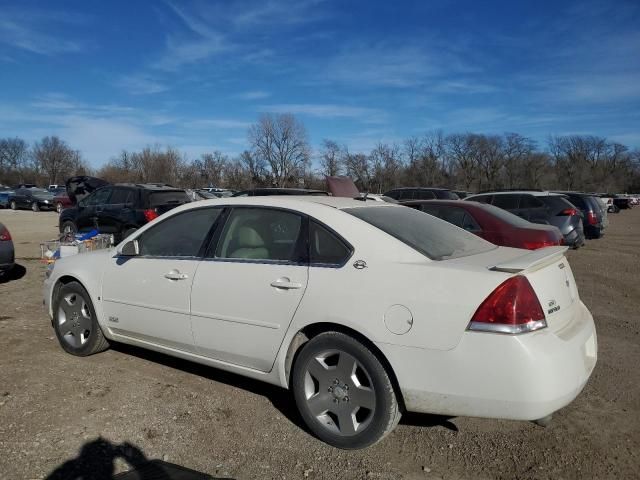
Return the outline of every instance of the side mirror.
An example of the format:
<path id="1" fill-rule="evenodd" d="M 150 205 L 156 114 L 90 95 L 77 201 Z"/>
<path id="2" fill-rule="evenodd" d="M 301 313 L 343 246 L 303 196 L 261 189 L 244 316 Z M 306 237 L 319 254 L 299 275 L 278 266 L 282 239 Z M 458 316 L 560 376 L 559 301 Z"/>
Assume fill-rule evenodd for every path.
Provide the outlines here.
<path id="1" fill-rule="evenodd" d="M 124 244 L 122 248 L 120 249 L 119 254 L 122 256 L 133 257 L 139 255 L 139 246 L 138 241 L 134 239 Z"/>

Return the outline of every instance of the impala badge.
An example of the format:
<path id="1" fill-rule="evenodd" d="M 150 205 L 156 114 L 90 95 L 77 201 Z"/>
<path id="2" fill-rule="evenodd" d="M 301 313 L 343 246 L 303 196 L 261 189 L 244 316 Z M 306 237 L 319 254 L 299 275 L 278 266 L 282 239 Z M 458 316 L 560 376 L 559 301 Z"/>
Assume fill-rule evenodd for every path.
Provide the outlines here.
<path id="1" fill-rule="evenodd" d="M 365 261 L 363 260 L 358 260 L 353 263 L 353 267 L 357 269 L 363 269 L 367 267 L 367 265 Z"/>

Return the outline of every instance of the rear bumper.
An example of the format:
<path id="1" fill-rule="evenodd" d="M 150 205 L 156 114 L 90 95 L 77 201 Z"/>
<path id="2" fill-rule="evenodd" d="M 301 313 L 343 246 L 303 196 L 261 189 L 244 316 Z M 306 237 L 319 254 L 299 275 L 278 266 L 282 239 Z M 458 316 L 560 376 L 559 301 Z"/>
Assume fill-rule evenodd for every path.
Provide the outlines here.
<path id="1" fill-rule="evenodd" d="M 576 247 L 580 246 L 584 244 L 585 238 L 584 231 L 581 229 L 575 229 L 570 232 L 564 235 L 565 244 L 572 247 Z"/>
<path id="2" fill-rule="evenodd" d="M 592 316 L 581 302 L 575 318 L 559 331 L 554 332 L 547 328 L 528 334 L 516 336 L 474 332 L 465 332 L 457 348 L 447 351 L 436 351 L 385 344 L 378 345 L 391 364 L 398 379 L 406 407 L 410 411 L 448 415 L 528 420 L 543 418 L 569 404 L 581 391 L 592 373 L 597 357 L 597 339 Z"/>

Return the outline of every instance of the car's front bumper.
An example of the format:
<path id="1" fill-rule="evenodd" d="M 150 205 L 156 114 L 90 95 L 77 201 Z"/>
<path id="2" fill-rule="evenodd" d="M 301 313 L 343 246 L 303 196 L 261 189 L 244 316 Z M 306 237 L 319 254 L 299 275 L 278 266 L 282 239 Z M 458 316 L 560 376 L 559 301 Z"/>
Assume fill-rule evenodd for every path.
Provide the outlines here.
<path id="1" fill-rule="evenodd" d="M 439 351 L 384 344 L 377 344 L 393 367 L 402 392 L 406 408 L 410 411 L 448 415 L 528 420 L 540 419 L 568 405 L 583 389 L 596 363 L 597 353 L 597 341 L 593 318 L 581 301 L 574 319 L 556 333 L 548 328 L 522 335 L 506 335 L 466 331 L 457 347 L 448 351 Z"/>

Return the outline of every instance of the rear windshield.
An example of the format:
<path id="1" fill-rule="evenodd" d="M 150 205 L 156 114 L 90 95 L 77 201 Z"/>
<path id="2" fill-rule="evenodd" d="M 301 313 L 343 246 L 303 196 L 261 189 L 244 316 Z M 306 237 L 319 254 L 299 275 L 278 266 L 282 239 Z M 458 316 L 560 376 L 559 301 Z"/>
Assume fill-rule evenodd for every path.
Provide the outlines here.
<path id="1" fill-rule="evenodd" d="M 557 215 L 568 208 L 576 208 L 566 197 L 558 195 L 550 195 L 548 196 L 542 196 L 536 197 L 540 200 L 548 207 L 552 215 Z"/>
<path id="2" fill-rule="evenodd" d="M 524 219 L 501 208 L 491 205 L 487 204 L 483 204 L 482 208 L 501 220 L 515 227 L 530 227 L 531 223 Z"/>
<path id="3" fill-rule="evenodd" d="M 150 193 L 149 198 L 149 208 L 154 208 L 165 205 L 172 204 L 181 204 L 189 202 L 189 198 L 185 191 L 159 191 Z"/>
<path id="4" fill-rule="evenodd" d="M 343 209 L 344 211 L 368 223 L 401 241 L 431 259 L 436 260 L 442 260 L 472 255 L 488 251 L 496 248 L 496 246 L 474 235 L 435 217 L 411 208 L 388 206 L 379 206 L 377 207 L 364 207 Z"/>

